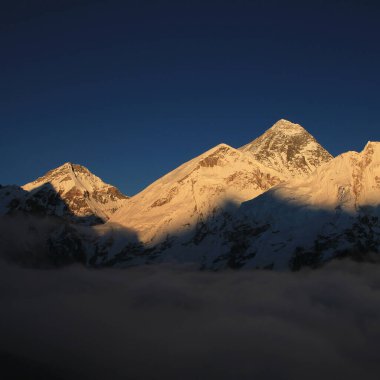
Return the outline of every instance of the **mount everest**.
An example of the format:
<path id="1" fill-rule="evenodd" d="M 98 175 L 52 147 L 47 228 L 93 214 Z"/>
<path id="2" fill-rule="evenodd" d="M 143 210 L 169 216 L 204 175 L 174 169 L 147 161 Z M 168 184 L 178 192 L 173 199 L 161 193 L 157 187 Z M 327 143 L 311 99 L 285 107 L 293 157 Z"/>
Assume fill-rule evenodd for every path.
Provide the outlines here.
<path id="1" fill-rule="evenodd" d="M 5 227 L 0 234 L 0 247 L 9 247 L 18 235 L 27 236 L 19 248 L 25 252 L 42 251 L 55 263 L 79 260 L 91 266 L 127 266 L 171 261 L 190 262 L 207 269 L 244 268 L 298 269 L 304 266 L 317 266 L 336 257 L 351 256 L 357 259 L 372 259 L 380 247 L 380 143 L 369 142 L 361 153 L 348 152 L 333 158 L 302 126 L 281 119 L 262 135 L 241 148 L 236 149 L 226 144 L 220 144 L 177 168 L 156 181 L 139 193 L 129 198 L 114 187 L 106 184 L 83 166 L 67 163 L 31 183 L 21 186 L 1 186 L 0 191 L 0 211 L 6 224 L 18 224 L 21 217 L 28 232 L 10 235 Z M 35 227 L 46 223 L 47 219 L 49 227 Z"/>

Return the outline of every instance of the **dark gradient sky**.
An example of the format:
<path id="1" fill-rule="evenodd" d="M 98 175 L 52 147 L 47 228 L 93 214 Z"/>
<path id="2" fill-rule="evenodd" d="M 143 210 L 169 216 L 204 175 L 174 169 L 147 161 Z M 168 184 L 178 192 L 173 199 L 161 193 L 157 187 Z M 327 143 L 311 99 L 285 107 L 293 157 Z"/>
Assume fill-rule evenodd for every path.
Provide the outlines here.
<path id="1" fill-rule="evenodd" d="M 375 1 L 204 1 L 88 1 L 14 0 L 1 2 L 0 15 L 1 58 L 0 63 L 0 114 L 1 140 L 0 183 L 22 184 L 67 161 L 83 164 L 106 181 L 115 185 L 130 196 L 173 168 L 221 142 L 237 147 L 255 138 L 281 117 L 304 125 L 333 155 L 349 150 L 360 150 L 368 140 L 380 140 L 379 108 L 380 60 L 379 27 L 380 5 Z"/>

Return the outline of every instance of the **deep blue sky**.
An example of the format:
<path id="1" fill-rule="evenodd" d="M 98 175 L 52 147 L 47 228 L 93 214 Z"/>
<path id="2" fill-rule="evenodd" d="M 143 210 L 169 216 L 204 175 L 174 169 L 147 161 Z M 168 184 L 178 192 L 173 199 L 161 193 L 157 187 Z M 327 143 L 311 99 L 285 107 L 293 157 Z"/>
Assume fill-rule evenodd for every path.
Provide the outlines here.
<path id="1" fill-rule="evenodd" d="M 1 138 L 0 183 L 22 184 L 67 161 L 83 164 L 105 180 L 131 195 L 175 167 L 221 142 L 237 147 L 254 139 L 281 117 L 300 123 L 334 155 L 349 150 L 361 150 L 368 140 L 380 140 L 380 37 L 379 26 L 380 8 L 376 1 L 211 1 L 147 1 L 14 0 L 0 3 L 0 124 Z"/>

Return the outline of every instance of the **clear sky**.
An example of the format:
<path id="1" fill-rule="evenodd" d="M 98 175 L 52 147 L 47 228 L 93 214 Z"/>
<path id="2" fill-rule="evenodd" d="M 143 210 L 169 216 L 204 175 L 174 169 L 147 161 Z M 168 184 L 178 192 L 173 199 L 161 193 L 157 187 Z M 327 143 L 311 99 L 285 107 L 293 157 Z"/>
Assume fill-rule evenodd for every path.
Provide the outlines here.
<path id="1" fill-rule="evenodd" d="M 107 182 L 117 186 L 128 195 L 132 195 L 177 166 L 221 142 L 238 147 L 252 140 L 281 118 L 300 123 L 334 155 L 350 150 L 361 150 L 368 140 L 380 140 L 379 106 L 380 102 L 380 6 L 378 1 L 289 1 L 207 0 L 147 1 L 13 0 L 0 3 L 0 151 L 0 184 L 23 184 L 68 161 L 84 165 Z"/>

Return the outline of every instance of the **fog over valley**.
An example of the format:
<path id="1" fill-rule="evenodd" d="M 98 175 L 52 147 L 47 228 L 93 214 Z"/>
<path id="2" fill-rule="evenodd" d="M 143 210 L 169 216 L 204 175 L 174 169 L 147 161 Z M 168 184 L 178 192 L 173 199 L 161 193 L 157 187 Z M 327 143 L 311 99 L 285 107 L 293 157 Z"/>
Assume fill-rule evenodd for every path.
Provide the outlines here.
<path id="1" fill-rule="evenodd" d="M 30 379 L 50 378 L 55 379 L 217 379 L 250 379 L 254 378 L 277 379 L 319 379 L 323 378 L 376 379 L 380 369 L 378 351 L 380 335 L 380 267 L 372 264 L 360 264 L 349 261 L 337 261 L 316 271 L 304 270 L 299 272 L 247 271 L 230 271 L 218 272 L 200 271 L 192 266 L 164 265 L 139 267 L 126 270 L 109 269 L 93 270 L 72 266 L 54 270 L 32 270 L 0 262 L 0 335 L 0 374 L 16 378 L 20 376 Z"/>

